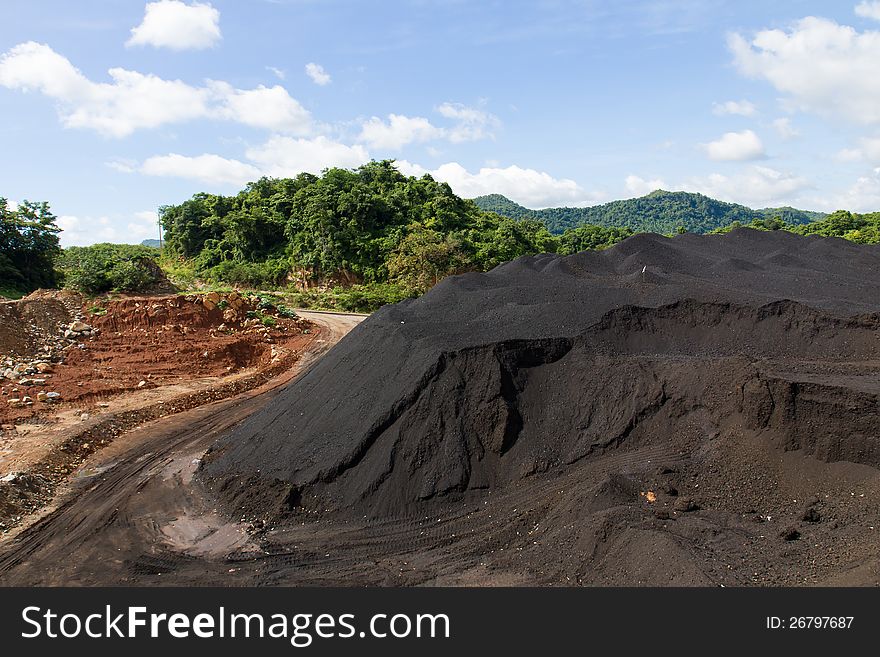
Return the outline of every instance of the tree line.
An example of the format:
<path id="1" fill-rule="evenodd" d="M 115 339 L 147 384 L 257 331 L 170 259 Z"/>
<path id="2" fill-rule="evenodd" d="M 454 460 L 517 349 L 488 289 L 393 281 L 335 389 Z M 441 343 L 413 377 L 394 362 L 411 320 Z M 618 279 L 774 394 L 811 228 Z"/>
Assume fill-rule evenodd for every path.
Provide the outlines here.
<path id="1" fill-rule="evenodd" d="M 778 217 L 792 225 L 803 224 L 822 218 L 824 214 L 785 207 L 754 210 L 745 206 L 721 201 L 696 193 L 657 190 L 645 196 L 611 202 L 589 207 L 564 207 L 530 210 L 498 194 L 477 197 L 474 201 L 481 209 L 517 219 L 536 219 L 542 221 L 551 233 L 562 234 L 569 228 L 585 224 L 628 228 L 636 232 L 653 232 L 661 234 L 670 234 L 681 231 L 704 233 L 726 226 L 735 221 L 745 224 L 770 217 Z"/>
<path id="2" fill-rule="evenodd" d="M 161 281 L 162 269 L 183 286 L 200 281 L 221 285 L 256 288 L 279 287 L 299 289 L 303 305 L 326 305 L 351 310 L 368 310 L 422 293 L 450 274 L 487 270 L 517 257 L 549 252 L 563 255 L 611 246 L 637 232 L 629 226 L 577 225 L 557 235 L 532 215 L 513 218 L 480 208 L 476 202 L 457 197 L 448 185 L 429 176 L 406 177 L 390 161 L 374 161 L 352 170 L 332 168 L 319 175 L 306 174 L 284 179 L 262 178 L 232 196 L 199 193 L 179 204 L 161 207 L 160 214 L 166 244 L 162 251 L 144 246 L 102 244 L 60 249 L 56 219 L 47 203 L 24 202 L 13 208 L 0 198 L 0 295 L 19 296 L 39 287 L 66 285 L 91 294 L 109 291 L 143 291 Z M 720 233 L 739 227 L 841 237 L 860 243 L 880 243 L 880 213 L 862 214 L 839 211 L 806 224 L 797 209 L 779 216 L 749 215 L 710 232 Z M 509 200 L 497 195 L 489 199 L 498 210 L 514 211 Z M 668 209 L 671 199 L 662 194 L 648 195 Z M 663 220 L 674 228 L 668 234 L 686 231 L 682 223 Z"/>

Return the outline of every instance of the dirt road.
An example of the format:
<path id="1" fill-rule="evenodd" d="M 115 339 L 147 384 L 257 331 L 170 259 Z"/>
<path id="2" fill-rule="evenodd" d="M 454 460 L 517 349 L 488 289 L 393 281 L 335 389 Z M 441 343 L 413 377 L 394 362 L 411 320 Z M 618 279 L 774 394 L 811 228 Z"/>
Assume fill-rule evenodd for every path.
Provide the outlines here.
<path id="1" fill-rule="evenodd" d="M 195 578 L 205 583 L 231 569 L 221 557 L 233 551 L 240 553 L 251 549 L 246 526 L 224 522 L 197 488 L 188 486 L 202 454 L 218 435 L 270 401 L 280 389 L 309 366 L 362 320 L 363 316 L 301 311 L 300 315 L 322 327 L 309 350 L 291 371 L 252 391 L 156 421 L 127 433 L 84 465 L 76 475 L 54 510 L 0 548 L 0 585 L 116 584 L 141 582 L 164 583 L 163 576 L 177 564 L 203 564 Z"/>

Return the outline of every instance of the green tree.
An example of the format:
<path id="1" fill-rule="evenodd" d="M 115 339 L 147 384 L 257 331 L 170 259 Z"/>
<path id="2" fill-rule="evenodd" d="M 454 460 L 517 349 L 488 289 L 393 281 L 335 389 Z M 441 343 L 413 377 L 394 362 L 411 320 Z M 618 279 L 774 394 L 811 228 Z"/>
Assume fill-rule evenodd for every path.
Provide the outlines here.
<path id="1" fill-rule="evenodd" d="M 401 284 L 404 288 L 420 292 L 424 292 L 431 288 L 446 276 L 463 272 L 472 268 L 472 264 L 456 239 L 449 235 L 445 235 L 416 223 L 388 260 L 387 265 L 390 280 Z"/>
<path id="2" fill-rule="evenodd" d="M 148 290 L 164 279 L 164 275 L 156 262 L 158 251 L 150 247 L 119 244 L 102 243 L 84 247 L 70 247 L 65 249 L 59 261 L 59 266 L 64 273 L 66 285 L 86 294 L 95 294 L 111 291 L 142 292 Z"/>
<path id="3" fill-rule="evenodd" d="M 0 197 L 0 288 L 13 292 L 26 293 L 41 287 L 55 287 L 58 282 L 58 275 L 54 267 L 54 261 L 60 250 L 58 234 L 61 230 L 56 223 L 56 217 L 51 211 L 47 202 L 36 202 L 24 201 L 15 209 L 10 208 L 7 199 Z"/>
<path id="4" fill-rule="evenodd" d="M 611 228 L 593 225 L 585 225 L 566 230 L 560 238 L 559 253 L 565 255 L 576 253 L 585 250 L 603 249 L 613 245 L 633 235 L 633 231 L 628 228 Z"/>

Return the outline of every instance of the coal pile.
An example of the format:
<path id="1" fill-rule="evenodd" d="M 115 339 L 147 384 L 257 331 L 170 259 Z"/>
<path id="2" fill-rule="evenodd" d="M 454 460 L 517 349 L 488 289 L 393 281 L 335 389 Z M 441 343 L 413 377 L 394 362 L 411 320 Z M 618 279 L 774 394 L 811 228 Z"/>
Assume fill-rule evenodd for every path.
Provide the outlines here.
<path id="1" fill-rule="evenodd" d="M 539 582 L 707 584 L 735 571 L 734 583 L 864 583 L 878 577 L 878 540 L 872 521 L 880 509 L 880 248 L 831 239 L 740 229 L 723 236 L 639 234 L 605 251 L 521 258 L 486 273 L 449 277 L 421 299 L 384 308 L 359 326 L 270 405 L 219 440 L 205 457 L 199 475 L 230 513 L 282 522 L 286 518 L 414 518 L 493 503 L 497 513 L 485 519 L 479 544 L 517 545 Z"/>

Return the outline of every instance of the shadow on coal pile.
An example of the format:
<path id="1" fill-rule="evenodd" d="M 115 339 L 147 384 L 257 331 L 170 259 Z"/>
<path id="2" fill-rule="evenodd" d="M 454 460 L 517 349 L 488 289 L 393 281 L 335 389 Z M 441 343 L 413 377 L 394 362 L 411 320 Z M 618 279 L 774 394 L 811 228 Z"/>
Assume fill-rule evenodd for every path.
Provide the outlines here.
<path id="1" fill-rule="evenodd" d="M 359 327 L 310 373 L 220 441 L 206 455 L 198 477 L 230 514 L 248 518 L 262 550 L 282 560 L 260 576 L 265 583 L 362 584 L 625 584 L 629 585 L 872 584 L 880 583 L 880 553 L 875 522 L 880 511 L 879 318 L 870 308 L 868 290 L 843 300 L 820 287 L 827 273 L 804 255 L 822 253 L 836 270 L 835 288 L 852 279 L 876 280 L 877 250 L 826 240 L 770 236 L 763 243 L 739 230 L 728 237 L 630 240 L 604 254 L 520 261 L 519 269 L 459 277 L 412 304 L 387 309 Z M 470 334 L 439 312 L 453 297 L 479 317 Z M 527 322 L 536 303 L 552 314 L 561 294 L 577 306 L 566 314 Z M 761 278 L 792 279 L 793 300 L 772 298 Z M 622 274 L 662 253 L 649 281 Z M 534 280 L 529 296 L 506 293 L 526 277 Z M 839 264 L 849 252 L 851 272 Z"/>

